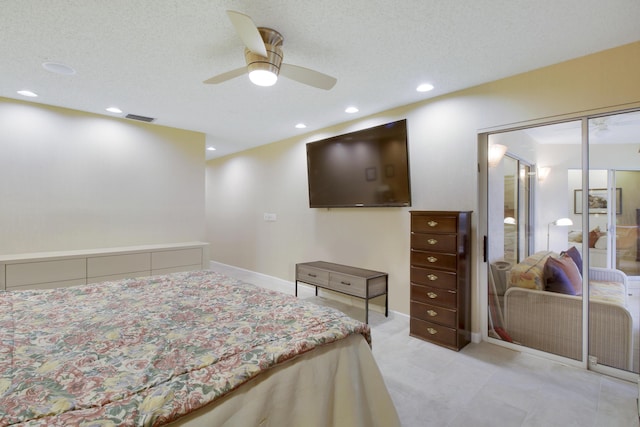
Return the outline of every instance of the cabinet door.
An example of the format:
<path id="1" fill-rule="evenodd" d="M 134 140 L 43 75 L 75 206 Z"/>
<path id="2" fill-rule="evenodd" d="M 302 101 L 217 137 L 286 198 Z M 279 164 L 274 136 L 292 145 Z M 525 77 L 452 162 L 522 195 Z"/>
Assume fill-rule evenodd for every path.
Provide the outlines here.
<path id="1" fill-rule="evenodd" d="M 125 274 L 127 273 L 148 272 L 151 268 L 151 255 L 148 251 L 144 253 L 136 253 L 119 255 L 101 256 L 91 257 L 87 259 L 87 274 L 89 278 L 104 276 L 126 275 L 121 277 L 132 277 Z"/>
<path id="2" fill-rule="evenodd" d="M 80 284 L 85 283 L 86 277 L 86 258 L 73 258 L 59 260 L 30 262 L 10 264 L 6 265 L 6 285 L 7 289 L 14 287 L 21 287 L 27 285 L 32 285 L 57 282 L 66 282 L 70 281 L 74 284 Z"/>
<path id="3" fill-rule="evenodd" d="M 164 270 L 176 267 L 187 266 L 192 266 L 199 265 L 201 269 L 203 252 L 201 248 L 188 248 L 190 249 L 185 249 L 161 251 L 156 251 L 152 253 L 151 264 L 151 268 L 156 275 L 156 270 Z"/>

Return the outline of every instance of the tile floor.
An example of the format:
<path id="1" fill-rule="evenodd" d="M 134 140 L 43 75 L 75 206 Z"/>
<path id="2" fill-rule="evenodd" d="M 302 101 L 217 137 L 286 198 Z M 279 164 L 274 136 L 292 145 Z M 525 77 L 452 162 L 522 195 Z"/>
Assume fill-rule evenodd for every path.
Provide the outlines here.
<path id="1" fill-rule="evenodd" d="M 392 312 L 387 319 L 382 314 L 369 311 L 374 356 L 380 368 L 404 427 L 454 427 L 458 426 L 525 427 L 566 427 L 570 426 L 591 427 L 640 427 L 637 410 L 638 385 L 486 343 L 470 344 L 457 353 L 409 336 L 408 317 Z M 281 280 L 219 264 L 212 264 L 215 270 L 254 284 L 293 294 L 293 285 Z M 309 298 L 318 303 L 335 307 L 358 319 L 364 320 L 364 310 L 332 300 L 313 296 L 312 292 L 300 293 L 301 297 Z"/>

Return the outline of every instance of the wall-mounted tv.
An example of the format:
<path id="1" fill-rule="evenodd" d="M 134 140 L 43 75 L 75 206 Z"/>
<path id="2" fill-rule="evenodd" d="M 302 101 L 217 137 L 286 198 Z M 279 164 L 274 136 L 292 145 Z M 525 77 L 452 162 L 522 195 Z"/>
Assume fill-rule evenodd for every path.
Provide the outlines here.
<path id="1" fill-rule="evenodd" d="M 357 207 L 370 207 L 411 206 L 409 163 L 406 119 L 306 144 L 309 197 L 310 208 Z"/>

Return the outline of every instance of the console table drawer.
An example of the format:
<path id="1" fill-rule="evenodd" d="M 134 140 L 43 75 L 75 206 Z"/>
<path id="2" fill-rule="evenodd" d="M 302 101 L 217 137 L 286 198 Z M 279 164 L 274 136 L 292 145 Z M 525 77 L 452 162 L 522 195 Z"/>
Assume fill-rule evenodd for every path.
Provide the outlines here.
<path id="1" fill-rule="evenodd" d="M 329 273 L 329 283 L 327 288 L 355 296 L 361 297 L 361 298 L 366 296 L 366 280 L 351 276 L 344 275 L 337 273 Z"/>
<path id="2" fill-rule="evenodd" d="M 434 323 L 421 320 L 411 316 L 410 323 L 410 333 L 411 335 L 426 339 L 433 342 L 439 343 L 448 347 L 455 348 L 457 347 L 457 333 L 456 329 L 451 328 Z"/>
<path id="3" fill-rule="evenodd" d="M 438 306 L 451 308 L 455 309 L 457 306 L 457 295 L 456 291 L 429 287 L 412 284 L 411 283 L 410 296 L 411 301 L 415 301 L 429 304 L 433 304 Z"/>
<path id="4" fill-rule="evenodd" d="M 452 271 L 456 271 L 457 267 L 457 254 L 450 254 L 434 252 L 420 251 L 411 249 L 411 264 L 413 265 L 436 268 L 449 270 Z"/>
<path id="5" fill-rule="evenodd" d="M 412 215 L 411 220 L 411 230 L 415 232 L 424 232 L 428 233 L 432 232 L 445 233 L 456 233 L 458 221 L 455 215 L 448 216 L 432 215 Z"/>
<path id="6" fill-rule="evenodd" d="M 410 306 L 412 316 L 423 320 L 440 324 L 455 329 L 457 316 L 456 310 L 422 303 L 414 301 L 412 301 Z"/>
<path id="7" fill-rule="evenodd" d="M 329 272 L 325 270 L 322 270 L 302 265 L 298 265 L 297 275 L 296 279 L 305 283 L 307 283 L 322 286 L 324 287 L 329 285 Z"/>
<path id="8" fill-rule="evenodd" d="M 457 290 L 457 274 L 453 272 L 424 268 L 412 266 L 410 270 L 410 282 L 444 289 Z"/>
<path id="9" fill-rule="evenodd" d="M 453 234 L 414 233 L 411 233 L 411 248 L 421 250 L 434 251 L 452 253 L 456 253 L 457 239 L 457 235 Z"/>

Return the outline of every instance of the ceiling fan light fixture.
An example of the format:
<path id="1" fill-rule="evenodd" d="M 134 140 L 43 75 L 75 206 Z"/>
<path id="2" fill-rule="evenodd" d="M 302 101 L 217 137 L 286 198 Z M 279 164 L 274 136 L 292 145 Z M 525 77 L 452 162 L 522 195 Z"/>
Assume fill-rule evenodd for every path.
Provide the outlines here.
<path id="1" fill-rule="evenodd" d="M 256 85 L 265 87 L 272 86 L 275 84 L 278 78 L 277 74 L 272 71 L 263 69 L 256 69 L 249 72 L 249 80 Z"/>

